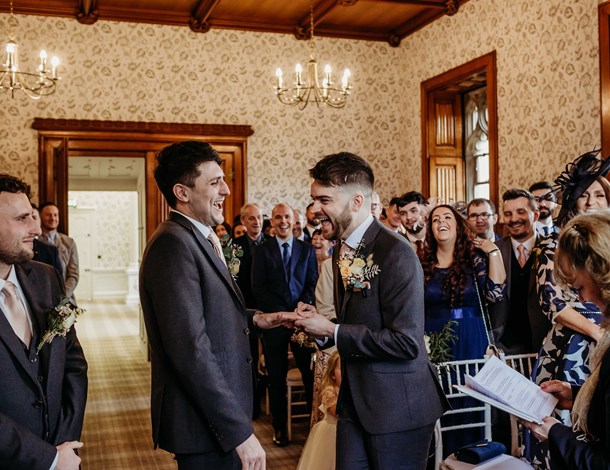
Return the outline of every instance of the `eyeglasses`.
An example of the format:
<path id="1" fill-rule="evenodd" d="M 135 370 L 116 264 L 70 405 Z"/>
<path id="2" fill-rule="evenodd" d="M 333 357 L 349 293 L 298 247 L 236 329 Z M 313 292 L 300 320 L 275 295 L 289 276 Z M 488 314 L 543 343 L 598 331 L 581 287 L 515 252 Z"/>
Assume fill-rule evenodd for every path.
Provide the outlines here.
<path id="1" fill-rule="evenodd" d="M 487 220 L 491 216 L 495 214 L 493 214 L 485 212 L 482 213 L 472 213 L 468 215 L 468 219 L 473 221 L 479 218 L 480 218 L 483 220 Z"/>
<path id="2" fill-rule="evenodd" d="M 548 193 L 540 197 L 535 196 L 534 199 L 537 203 L 545 201 L 552 202 L 556 202 L 556 198 L 554 194 L 555 193 L 550 192 L 552 193 Z"/>

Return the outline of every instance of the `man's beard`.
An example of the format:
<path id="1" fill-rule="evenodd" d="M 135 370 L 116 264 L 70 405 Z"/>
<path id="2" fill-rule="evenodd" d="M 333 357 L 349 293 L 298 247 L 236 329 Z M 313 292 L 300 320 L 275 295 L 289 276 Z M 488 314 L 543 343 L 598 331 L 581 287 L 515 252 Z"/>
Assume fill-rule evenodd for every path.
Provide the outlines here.
<path id="1" fill-rule="evenodd" d="M 540 207 L 539 210 L 540 214 L 539 218 L 545 220 L 550 217 L 551 217 L 552 214 L 551 213 L 547 208 Z"/>
<path id="2" fill-rule="evenodd" d="M 411 227 L 405 227 L 405 228 L 409 233 L 414 234 L 414 235 L 419 233 L 424 229 L 425 225 L 425 223 L 420 219 Z"/>
<path id="3" fill-rule="evenodd" d="M 333 228 L 329 238 L 327 237 L 324 237 L 331 240 L 338 240 L 348 228 L 352 221 L 352 217 L 350 209 L 348 204 L 346 204 L 345 208 L 341 214 L 333 221 L 331 219 L 332 226 Z"/>
<path id="4" fill-rule="evenodd" d="M 34 255 L 34 251 L 25 249 L 14 249 L 7 252 L 0 252 L 0 261 L 7 265 L 19 264 L 28 261 L 32 259 Z"/>

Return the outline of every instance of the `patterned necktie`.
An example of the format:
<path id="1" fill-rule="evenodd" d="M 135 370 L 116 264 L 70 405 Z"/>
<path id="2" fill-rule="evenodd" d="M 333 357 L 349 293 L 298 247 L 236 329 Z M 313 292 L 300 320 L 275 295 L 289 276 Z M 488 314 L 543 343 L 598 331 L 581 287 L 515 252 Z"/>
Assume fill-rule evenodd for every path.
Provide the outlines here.
<path id="1" fill-rule="evenodd" d="M 7 317 L 14 331 L 24 344 L 29 348 L 32 338 L 32 334 L 28 320 L 27 313 L 24 306 L 17 293 L 15 285 L 8 280 L 2 290 L 5 296 L 5 302 Z"/>
<path id="2" fill-rule="evenodd" d="M 282 245 L 283 249 L 282 257 L 285 271 L 288 281 L 290 278 L 290 261 L 291 257 L 290 252 L 290 246 L 288 242 L 284 242 Z"/>
<path id="3" fill-rule="evenodd" d="M 519 253 L 518 258 L 519 265 L 520 265 L 522 269 L 526 263 L 528 259 L 526 255 L 526 249 L 524 245 L 520 243 L 517 247 L 518 253 Z"/>
<path id="4" fill-rule="evenodd" d="M 210 241 L 216 254 L 221 260 L 226 267 L 226 261 L 223 254 L 222 249 L 222 247 L 219 239 L 212 229 L 209 234 L 208 238 Z"/>

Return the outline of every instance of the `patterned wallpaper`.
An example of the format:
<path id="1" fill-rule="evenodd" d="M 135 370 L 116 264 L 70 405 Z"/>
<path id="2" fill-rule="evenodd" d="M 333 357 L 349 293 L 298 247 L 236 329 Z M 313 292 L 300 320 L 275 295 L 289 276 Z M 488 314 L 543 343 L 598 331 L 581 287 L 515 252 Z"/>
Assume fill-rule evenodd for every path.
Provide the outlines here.
<path id="1" fill-rule="evenodd" d="M 250 124 L 255 132 L 249 140 L 248 171 L 249 199 L 260 203 L 268 212 L 275 203 L 284 200 L 303 210 L 308 201 L 309 183 L 306 171 L 322 155 L 343 150 L 353 151 L 369 159 L 375 169 L 382 198 L 386 202 L 392 195 L 420 187 L 420 82 L 495 49 L 497 53 L 501 189 L 514 185 L 525 185 L 532 179 L 553 177 L 566 161 L 600 143 L 597 34 L 597 0 L 469 0 L 455 16 L 443 18 L 404 40 L 398 49 L 383 43 L 320 38 L 316 42 L 319 65 L 330 63 L 338 75 L 345 66 L 351 68 L 354 88 L 349 104 L 342 110 L 308 108 L 303 112 L 280 104 L 273 94 L 275 68 L 282 66 L 287 81 L 296 62 L 306 63 L 309 45 L 286 35 L 214 30 L 205 34 L 192 33 L 188 28 L 100 21 L 89 27 L 70 19 L 18 16 L 17 40 L 21 47 L 21 62 L 34 61 L 41 46 L 60 55 L 62 80 L 55 95 L 37 102 L 0 95 L 0 169 L 18 174 L 37 186 L 37 140 L 31 124 L 34 117 L 234 124 Z M 0 31 L 6 31 L 7 15 L 0 15 Z"/>
<path id="2" fill-rule="evenodd" d="M 132 192 L 120 191 L 69 191 L 69 199 L 76 200 L 79 208 L 94 208 L 93 216 L 95 233 L 93 239 L 92 267 L 100 269 L 126 269 L 130 260 L 130 245 L 134 237 L 130 236 L 129 230 L 135 229 L 128 216 L 134 212 Z"/>

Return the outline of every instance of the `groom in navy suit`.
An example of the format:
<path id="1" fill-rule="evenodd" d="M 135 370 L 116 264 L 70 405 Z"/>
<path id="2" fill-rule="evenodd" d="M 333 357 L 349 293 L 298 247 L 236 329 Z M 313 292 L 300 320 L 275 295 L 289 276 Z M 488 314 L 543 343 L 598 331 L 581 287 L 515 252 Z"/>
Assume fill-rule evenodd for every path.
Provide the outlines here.
<path id="1" fill-rule="evenodd" d="M 346 152 L 325 157 L 309 171 L 313 181 L 311 189 L 315 212 L 321 222 L 323 237 L 339 241 L 333 254 L 335 307 L 339 324 L 335 324 L 318 314 L 314 307 L 300 304 L 297 311 L 302 318 L 295 323 L 321 340 L 322 347 L 335 344 L 342 359 L 342 381 L 338 399 L 337 470 L 378 469 L 425 469 L 435 422 L 448 406 L 429 360 L 424 343 L 424 282 L 422 268 L 414 252 L 405 238 L 382 227 L 370 212 L 374 175 L 368 163 L 360 157 Z"/>
<path id="2" fill-rule="evenodd" d="M 73 327 L 38 350 L 39 340 L 49 327 L 47 315 L 65 295 L 63 280 L 57 271 L 50 266 L 31 260 L 34 254 L 33 245 L 36 236 L 40 235 L 40 229 L 32 214 L 32 209 L 29 199 L 29 186 L 19 179 L 6 174 L 0 174 L 0 445 L 0 468 L 36 470 L 78 470 L 80 459 L 74 450 L 83 446 L 78 440 L 81 434 L 87 393 L 87 363 Z"/>

